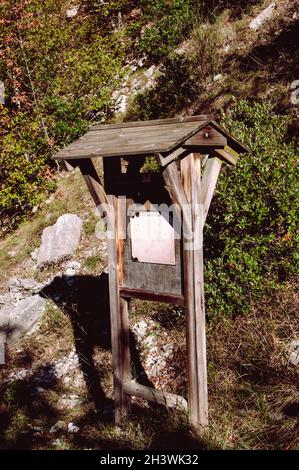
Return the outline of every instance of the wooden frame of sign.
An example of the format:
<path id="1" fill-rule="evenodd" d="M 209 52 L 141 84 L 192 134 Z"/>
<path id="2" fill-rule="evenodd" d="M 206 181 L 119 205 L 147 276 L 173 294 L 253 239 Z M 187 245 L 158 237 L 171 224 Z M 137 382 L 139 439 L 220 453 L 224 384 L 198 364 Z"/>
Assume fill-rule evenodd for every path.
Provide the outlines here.
<path id="1" fill-rule="evenodd" d="M 64 160 L 70 168 L 78 165 L 96 205 L 105 205 L 111 237 L 108 241 L 109 283 L 115 410 L 115 423 L 120 426 L 128 416 L 132 395 L 140 397 L 170 407 L 175 407 L 188 411 L 192 427 L 203 433 L 208 427 L 208 399 L 204 294 L 203 229 L 223 161 L 233 166 L 237 161 L 238 154 L 249 151 L 242 144 L 221 127 L 209 116 L 194 116 L 196 117 L 94 126 L 81 138 L 55 155 L 55 159 Z M 186 334 L 188 369 L 188 399 L 139 384 L 132 380 L 130 361 L 129 320 L 129 307 L 131 298 L 157 301 L 184 306 L 186 317 Z M 142 204 L 149 209 L 157 204 L 173 205 L 176 213 L 172 216 L 182 221 L 180 236 L 175 239 L 170 263 L 142 262 L 132 256 L 132 245 L 129 237 L 123 237 L 131 217 L 127 210 L 133 203 Z M 161 170 L 157 173 L 143 173 L 142 169 L 145 158 L 150 155 L 154 156 Z M 92 158 L 103 156 L 104 178 L 103 184 L 95 169 Z M 125 157 L 128 162 L 126 169 L 122 168 L 121 157 Z"/>

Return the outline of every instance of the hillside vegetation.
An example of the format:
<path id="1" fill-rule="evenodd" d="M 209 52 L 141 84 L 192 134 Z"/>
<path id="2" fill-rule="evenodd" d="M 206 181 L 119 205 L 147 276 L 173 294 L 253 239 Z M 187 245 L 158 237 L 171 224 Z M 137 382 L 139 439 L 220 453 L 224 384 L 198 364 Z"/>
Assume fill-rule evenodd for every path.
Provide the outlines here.
<path id="1" fill-rule="evenodd" d="M 0 287 L 4 293 L 10 276 L 34 276 L 43 280 L 56 273 L 53 267 L 38 273 L 33 269 L 29 254 L 38 246 L 43 228 L 55 222 L 58 216 L 68 211 L 79 214 L 84 219 L 84 238 L 76 255 L 84 267 L 84 275 L 99 275 L 106 264 L 105 247 L 102 241 L 100 251 L 94 231 L 97 220 L 93 213 L 92 204 L 77 172 L 68 175 L 50 159 L 56 151 L 82 135 L 90 124 L 210 113 L 251 150 L 251 154 L 241 156 L 236 167 L 222 171 L 205 229 L 205 279 L 208 325 L 209 385 L 211 400 L 211 433 L 203 443 L 189 439 L 189 428 L 182 417 L 165 414 L 165 425 L 161 431 L 161 445 L 167 446 L 169 434 L 174 448 L 184 435 L 184 445 L 208 448 L 298 448 L 296 420 L 299 398 L 294 385 L 298 379 L 297 368 L 287 362 L 287 344 L 298 337 L 299 200 L 298 141 L 298 105 L 291 98 L 291 84 L 298 79 L 298 12 L 295 1 L 277 1 L 271 18 L 257 31 L 250 28 L 251 20 L 272 2 L 268 1 L 162 0 L 85 0 L 80 1 L 1 0 L 0 5 L 0 77 L 5 87 L 5 103 L 0 105 L 0 262 L 3 269 Z M 89 446 L 125 448 L 145 447 L 159 448 L 159 438 L 153 430 L 161 418 L 162 410 L 136 410 L 135 420 L 122 436 L 115 436 L 110 423 L 98 423 L 91 415 L 91 402 L 86 399 L 85 405 L 69 415 L 87 429 L 80 442 L 62 439 L 62 448 Z M 62 303 L 57 310 L 49 308 L 40 331 L 25 341 L 24 346 L 36 370 L 59 354 L 69 353 L 76 334 L 69 307 Z M 21 432 L 36 415 L 21 388 L 31 389 L 28 382 L 16 381 L 3 391 L 2 411 L 6 424 L 0 435 L 1 447 L 18 447 Z M 153 306 L 136 305 L 134 316 L 136 322 L 149 315 L 178 345 L 175 358 L 179 368 L 174 378 L 165 379 L 166 387 L 173 382 L 174 392 L 185 394 L 183 330 L 182 312 Z M 55 408 L 61 386 L 55 383 L 46 396 L 39 425 L 48 426 L 64 414 Z M 101 378 L 111 396 L 111 371 L 99 367 Z M 48 437 L 44 436 L 24 446 L 48 447 Z M 11 351 L 11 369 L 18 368 L 22 362 L 16 351 Z M 109 363 L 110 354 L 97 351 L 99 362 Z M 145 415 L 141 428 L 137 426 L 139 413 Z M 61 330 L 67 340 L 61 345 Z M 74 16 L 69 15 L 70 8 L 76 8 Z"/>

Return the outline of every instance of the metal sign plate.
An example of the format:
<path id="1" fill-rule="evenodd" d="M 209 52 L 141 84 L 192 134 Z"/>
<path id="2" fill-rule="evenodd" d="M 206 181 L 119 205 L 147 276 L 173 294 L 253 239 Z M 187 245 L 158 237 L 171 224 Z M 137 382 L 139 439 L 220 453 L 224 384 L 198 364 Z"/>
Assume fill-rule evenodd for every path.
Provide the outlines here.
<path id="1" fill-rule="evenodd" d="M 130 218 L 130 224 L 131 246 L 133 260 L 146 263 L 150 263 L 171 265 L 175 265 L 175 233 L 173 228 L 170 224 L 159 212 L 149 211 L 141 211 Z"/>

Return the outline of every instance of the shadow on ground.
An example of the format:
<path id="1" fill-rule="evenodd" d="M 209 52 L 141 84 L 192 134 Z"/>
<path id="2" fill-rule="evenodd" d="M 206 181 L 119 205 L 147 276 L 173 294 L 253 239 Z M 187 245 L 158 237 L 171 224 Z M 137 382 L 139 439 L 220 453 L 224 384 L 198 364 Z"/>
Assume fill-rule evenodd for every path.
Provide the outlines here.
<path id="1" fill-rule="evenodd" d="M 76 350 L 89 394 L 95 405 L 96 409 L 100 411 L 112 403 L 107 399 L 101 384 L 100 370 L 98 371 L 93 358 L 94 350 L 97 346 L 105 350 L 111 350 L 111 338 L 109 300 L 109 292 L 108 275 L 103 273 L 99 276 L 67 276 L 57 277 L 47 286 L 42 290 L 41 295 L 51 300 L 67 315 L 70 320 L 72 325 Z M 153 386 L 147 377 L 141 362 L 134 336 L 130 331 L 130 344 L 132 367 L 134 376 L 138 382 L 144 385 Z"/>
<path id="2" fill-rule="evenodd" d="M 145 407 L 133 404 L 130 430 L 117 435 L 113 431 L 113 412 L 112 401 L 107 397 L 101 384 L 101 374 L 100 365 L 95 363 L 93 357 L 95 347 L 107 350 L 111 349 L 108 275 L 103 274 L 99 277 L 89 276 L 67 276 L 57 277 L 39 293 L 55 303 L 70 320 L 72 325 L 76 350 L 89 394 L 90 400 L 88 407 L 75 422 L 80 430 L 77 434 L 70 434 L 63 431 L 53 434 L 48 431 L 59 420 L 66 421 L 66 410 L 57 409 L 48 394 L 36 393 L 37 386 L 42 386 L 47 392 L 66 393 L 56 376 L 51 363 L 45 364 L 26 377 L 20 377 L 8 382 L 3 381 L 0 387 L 0 448 L 9 449 L 52 448 L 56 440 L 61 438 L 66 448 L 129 449 L 138 448 L 138 443 L 130 434 L 134 428 L 149 436 L 148 449 L 195 449 L 202 448 L 202 444 L 189 435 L 189 428 L 183 420 L 175 419 L 173 413 L 160 406 Z M 138 382 L 144 385 L 152 386 L 143 368 L 133 334 L 130 333 L 130 344 L 133 373 Z M 25 362 L 30 367 L 32 360 L 27 350 Z M 40 381 L 41 376 L 47 376 L 45 383 Z M 108 366 L 103 363 L 103 370 Z M 22 362 L 16 366 L 23 366 Z"/>

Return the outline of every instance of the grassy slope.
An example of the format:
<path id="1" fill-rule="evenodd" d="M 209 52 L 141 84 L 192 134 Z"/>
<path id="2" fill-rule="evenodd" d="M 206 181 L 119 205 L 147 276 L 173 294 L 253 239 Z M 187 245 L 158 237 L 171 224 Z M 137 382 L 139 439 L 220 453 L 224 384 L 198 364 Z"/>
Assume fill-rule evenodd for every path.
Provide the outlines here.
<path id="1" fill-rule="evenodd" d="M 273 296 L 253 305 L 249 314 L 232 320 L 224 319 L 208 324 L 208 362 L 211 426 L 210 433 L 203 442 L 197 441 L 191 433 L 184 418 L 166 410 L 147 408 L 143 402 L 135 402 L 132 422 L 119 434 L 114 431 L 109 418 L 103 420 L 94 415 L 92 403 L 84 387 L 67 386 L 59 381 L 53 384 L 40 396 L 32 400 L 33 380 L 19 380 L 8 386 L 2 385 L 0 411 L 1 421 L 0 446 L 6 448 L 153 448 L 180 448 L 269 449 L 273 448 L 292 449 L 299 448 L 297 420 L 299 396 L 296 387 L 299 372 L 287 361 L 287 344 L 298 335 L 298 313 L 299 301 L 296 279 Z M 99 274 L 106 262 L 105 246 L 94 237 L 95 220 L 92 203 L 77 173 L 63 174 L 57 180 L 57 190 L 52 198 L 14 232 L 0 242 L 0 259 L 3 269 L 0 284 L 4 292 L 8 277 L 15 275 L 45 279 L 54 272 L 52 268 L 37 274 L 28 254 L 39 244 L 42 229 L 55 221 L 59 215 L 66 212 L 75 212 L 84 219 L 84 235 L 74 259 L 82 261 L 81 275 Z M 262 36 L 242 42 L 248 18 L 226 25 L 228 29 L 235 28 L 237 33 L 236 45 L 240 43 L 240 50 L 233 49 L 224 60 L 220 57 L 214 72 L 230 74 L 225 84 L 215 87 L 210 78 L 200 84 L 205 92 L 196 100 L 185 104 L 187 113 L 206 110 L 213 111 L 230 102 L 232 92 L 238 97 L 270 95 L 263 85 L 272 76 L 273 70 L 271 61 L 261 62 L 264 53 L 272 43 L 280 45 L 280 37 L 289 29 L 294 32 L 295 24 L 292 18 L 292 2 L 282 2 L 287 11 L 266 27 Z M 35 370 L 70 352 L 78 332 L 72 319 L 74 306 L 58 306 L 51 303 L 38 331 L 24 340 L 18 348 L 10 351 L 9 366 L 1 371 L 1 378 L 5 378 L 11 371 L 30 366 Z M 150 317 L 159 323 L 161 334 L 165 332 L 177 346 L 174 362 L 178 365 L 173 376 L 165 376 L 166 389 L 171 382 L 171 391 L 185 394 L 185 357 L 183 339 L 183 324 L 178 314 L 150 304 L 136 304 L 131 322 Z M 107 396 L 111 398 L 111 385 L 110 352 L 95 342 L 94 347 L 94 360 Z M 287 84 L 292 76 L 285 76 L 285 65 L 282 57 L 280 64 L 281 73 L 273 83 L 274 92 L 283 108 L 289 107 Z M 62 431 L 58 444 L 48 430 L 59 419 L 76 422 L 80 428 L 79 434 L 73 436 Z M 72 410 L 62 410 L 59 405 L 61 394 L 80 393 L 86 401 Z M 256 68 L 248 72 L 248 61 L 258 56 Z M 32 432 L 32 426 L 39 426 L 42 430 Z M 159 112 L 159 108 L 151 108 L 150 112 Z M 292 62 L 291 54 L 284 62 Z M 97 298 L 89 301 L 97 306 Z M 31 431 L 25 435 L 21 431 Z M 101 325 L 95 324 L 100 331 Z"/>

